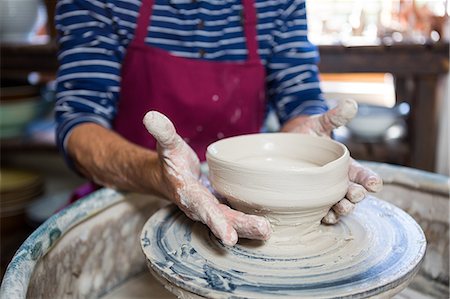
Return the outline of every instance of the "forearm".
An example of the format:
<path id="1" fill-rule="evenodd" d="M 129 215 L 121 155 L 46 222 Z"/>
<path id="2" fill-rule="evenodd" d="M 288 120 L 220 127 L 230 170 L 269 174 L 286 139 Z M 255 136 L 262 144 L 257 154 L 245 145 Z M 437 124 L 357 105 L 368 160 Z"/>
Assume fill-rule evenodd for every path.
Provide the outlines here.
<path id="1" fill-rule="evenodd" d="M 93 123 L 85 123 L 74 128 L 67 142 L 67 148 L 69 156 L 73 159 L 78 170 L 89 179 L 101 185 L 117 189 L 145 193 L 149 193 L 161 195 L 168 195 L 161 181 L 161 173 L 157 152 L 143 148 L 128 141 L 116 133 L 101 126 Z"/>
<path id="2" fill-rule="evenodd" d="M 353 118 L 357 112 L 357 105 L 355 101 L 348 99 L 340 100 L 337 106 L 325 113 L 321 114 L 305 115 L 301 115 L 294 117 L 286 122 L 281 129 L 282 132 L 292 132 L 324 136 L 331 136 L 333 129 L 343 126 Z"/>

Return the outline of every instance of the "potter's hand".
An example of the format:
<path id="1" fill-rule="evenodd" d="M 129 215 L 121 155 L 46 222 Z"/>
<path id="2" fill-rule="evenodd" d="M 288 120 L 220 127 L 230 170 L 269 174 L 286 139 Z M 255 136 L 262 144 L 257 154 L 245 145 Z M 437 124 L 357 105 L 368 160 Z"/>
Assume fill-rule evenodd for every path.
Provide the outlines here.
<path id="1" fill-rule="evenodd" d="M 351 158 L 350 160 L 349 175 L 350 183 L 346 197 L 332 207 L 332 208 L 322 220 L 322 222 L 329 224 L 337 223 L 339 216 L 349 214 L 354 208 L 354 204 L 362 200 L 367 194 L 367 192 L 377 192 L 381 190 L 382 186 L 382 180 L 377 174 L 362 165 Z M 341 100 L 336 107 L 321 115 L 307 116 L 300 116 L 289 121 L 282 128 L 282 132 L 295 132 L 320 136 L 325 136 L 330 137 L 332 130 L 344 125 L 354 117 L 357 111 L 357 105 L 355 101 L 351 100 Z"/>
<path id="2" fill-rule="evenodd" d="M 240 237 L 264 240 L 270 238 L 271 230 L 269 222 L 263 217 L 245 214 L 232 209 L 225 205 L 220 203 L 200 181 L 200 165 L 198 157 L 186 142 L 177 134 L 173 125 L 169 119 L 157 111 L 149 111 L 144 118 L 144 123 L 147 129 L 158 141 L 158 153 L 160 162 L 161 174 L 166 196 L 172 201 L 191 219 L 202 222 L 208 226 L 214 234 L 226 245 L 234 245 Z"/>

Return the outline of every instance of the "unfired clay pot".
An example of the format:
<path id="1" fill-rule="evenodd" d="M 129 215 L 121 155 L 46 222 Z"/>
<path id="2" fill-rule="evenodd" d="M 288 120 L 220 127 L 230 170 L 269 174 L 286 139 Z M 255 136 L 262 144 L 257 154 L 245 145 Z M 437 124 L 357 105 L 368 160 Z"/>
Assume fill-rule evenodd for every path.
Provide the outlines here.
<path id="1" fill-rule="evenodd" d="M 310 232 L 319 226 L 321 220 L 332 206 L 344 197 L 348 187 L 349 152 L 344 145 L 328 138 L 292 133 L 271 133 L 246 135 L 223 139 L 212 144 L 208 147 L 206 156 L 209 168 L 210 181 L 217 192 L 226 198 L 232 207 L 246 213 L 266 216 L 273 224 L 275 237 L 280 234 L 289 233 L 285 230 L 295 230 L 295 234 L 302 234 Z"/>

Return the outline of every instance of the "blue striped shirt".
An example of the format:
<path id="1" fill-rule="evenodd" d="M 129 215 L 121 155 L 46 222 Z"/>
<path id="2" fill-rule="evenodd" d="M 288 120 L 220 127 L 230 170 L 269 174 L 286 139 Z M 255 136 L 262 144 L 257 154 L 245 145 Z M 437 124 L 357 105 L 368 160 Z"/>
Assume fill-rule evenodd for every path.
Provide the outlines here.
<path id="1" fill-rule="evenodd" d="M 91 122 L 110 128 L 117 112 L 117 103 L 119 98 L 121 75 L 121 64 L 126 54 L 127 48 L 134 36 L 141 0 L 59 0 L 57 4 L 56 25 L 59 35 L 60 50 L 58 56 L 60 64 L 57 80 L 57 102 L 55 107 L 57 124 L 57 143 L 61 150 L 65 153 L 65 142 L 72 129 L 80 123 Z M 258 21 L 257 28 L 258 51 L 267 73 L 268 103 L 274 108 L 281 124 L 297 115 L 323 113 L 327 108 L 320 91 L 317 65 L 318 59 L 317 49 L 307 40 L 307 28 L 305 0 L 255 0 Z M 247 50 L 241 20 L 242 5 L 240 0 L 156 0 L 145 43 L 163 49 L 174 55 L 187 58 L 220 61 L 242 61 L 246 60 Z"/>

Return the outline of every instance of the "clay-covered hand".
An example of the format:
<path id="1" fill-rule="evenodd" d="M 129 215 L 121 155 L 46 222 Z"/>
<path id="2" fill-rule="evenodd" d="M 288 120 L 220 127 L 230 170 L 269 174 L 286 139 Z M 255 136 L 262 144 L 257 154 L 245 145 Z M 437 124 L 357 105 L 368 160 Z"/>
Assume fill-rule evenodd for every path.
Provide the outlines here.
<path id="1" fill-rule="evenodd" d="M 332 207 L 332 208 L 322 220 L 322 222 L 329 224 L 337 223 L 339 216 L 349 214 L 354 208 L 356 203 L 364 199 L 368 192 L 377 192 L 381 190 L 382 186 L 382 181 L 380 177 L 371 170 L 363 166 L 352 158 L 350 158 L 349 176 L 350 184 L 345 198 Z M 310 116 L 300 116 L 289 121 L 282 128 L 282 132 L 295 132 L 320 136 L 325 136 L 330 137 L 332 130 L 344 125 L 356 115 L 357 109 L 357 105 L 355 101 L 347 99 L 338 102 L 337 106 L 323 114 Z"/>
<path id="2" fill-rule="evenodd" d="M 220 203 L 200 181 L 200 165 L 198 157 L 188 144 L 179 136 L 170 120 L 160 112 L 150 111 L 144 116 L 144 123 L 147 129 L 158 141 L 158 154 L 160 162 L 160 168 L 161 180 L 164 187 L 162 192 L 172 201 L 190 218 L 196 221 L 200 221 L 208 226 L 211 230 L 224 244 L 232 246 L 237 243 L 238 237 L 265 240 L 269 238 L 272 230 L 269 222 L 265 218 L 257 216 L 244 214 Z"/>

